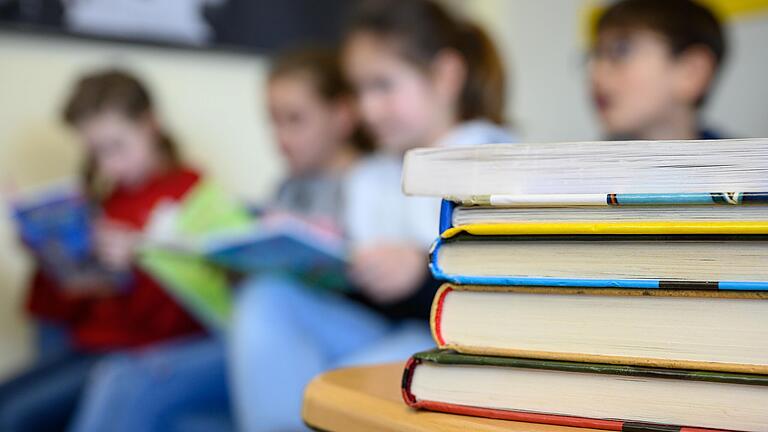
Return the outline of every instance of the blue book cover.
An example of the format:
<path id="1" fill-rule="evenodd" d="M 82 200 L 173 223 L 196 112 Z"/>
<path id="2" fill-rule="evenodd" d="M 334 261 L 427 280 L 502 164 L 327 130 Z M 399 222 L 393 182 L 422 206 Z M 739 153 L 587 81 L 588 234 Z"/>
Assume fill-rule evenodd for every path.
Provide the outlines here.
<path id="1" fill-rule="evenodd" d="M 712 290 L 759 291 L 768 290 L 768 280 L 689 280 L 649 278 L 590 278 L 568 277 L 549 277 L 532 274 L 489 275 L 451 273 L 441 268 L 440 257 L 442 248 L 447 244 L 458 241 L 477 239 L 483 237 L 490 240 L 502 240 L 504 236 L 475 236 L 464 233 L 453 237 L 441 237 L 436 240 L 429 252 L 429 267 L 432 274 L 436 279 L 462 285 L 540 286 L 553 287 L 617 288 L 659 289 Z M 601 236 L 576 235 L 572 236 L 516 236 L 521 240 L 551 240 L 555 237 L 564 240 L 573 240 L 582 241 L 590 237 L 594 240 L 606 242 L 605 247 L 610 248 L 610 241 L 617 241 L 621 237 L 639 239 L 644 236 L 646 240 L 657 241 L 702 239 L 706 236 L 679 236 L 673 235 L 645 236 L 641 235 L 623 236 Z M 767 240 L 765 235 L 733 235 L 729 236 L 720 236 L 724 241 L 750 241 Z M 562 251 L 552 249 L 553 257 Z M 709 236 L 711 238 L 719 236 Z"/>
<path id="2" fill-rule="evenodd" d="M 117 275 L 104 268 L 94 256 L 92 244 L 92 224 L 93 210 L 89 202 L 77 187 L 68 183 L 62 183 L 49 186 L 15 197 L 12 203 L 12 210 L 21 241 L 26 245 L 38 261 L 42 271 L 56 279 L 63 286 L 72 286 L 80 278 L 109 278 L 117 282 L 123 280 L 123 275 Z"/>
<path id="3" fill-rule="evenodd" d="M 336 229 L 308 219 L 288 213 L 270 212 L 257 219 L 222 229 L 217 229 L 190 235 L 165 239 L 160 238 L 151 240 L 145 245 L 145 249 L 157 249 L 199 257 L 204 261 L 238 274 L 277 273 L 299 278 L 309 286 L 342 291 L 348 290 L 350 286 L 346 276 L 348 264 L 346 240 Z"/>
<path id="4" fill-rule="evenodd" d="M 348 262 L 346 246 L 341 236 L 315 227 L 308 223 L 295 220 L 289 223 L 285 222 L 256 225 L 248 230 L 215 236 L 203 240 L 201 254 L 209 260 L 223 267 L 239 273 L 250 274 L 266 272 L 281 273 L 297 277 L 310 286 L 343 291 L 349 290 L 349 285 L 346 275 Z"/>

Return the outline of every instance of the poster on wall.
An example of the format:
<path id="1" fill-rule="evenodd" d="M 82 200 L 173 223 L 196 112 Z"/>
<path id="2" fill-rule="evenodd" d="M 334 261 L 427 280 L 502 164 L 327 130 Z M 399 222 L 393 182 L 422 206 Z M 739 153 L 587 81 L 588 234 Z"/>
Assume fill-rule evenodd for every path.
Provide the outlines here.
<path id="1" fill-rule="evenodd" d="M 0 29 L 65 34 L 73 36 L 129 42 L 215 49 L 219 48 L 268 53 L 302 43 L 329 44 L 338 40 L 346 13 L 352 0 L 88 0 L 0 0 Z"/>

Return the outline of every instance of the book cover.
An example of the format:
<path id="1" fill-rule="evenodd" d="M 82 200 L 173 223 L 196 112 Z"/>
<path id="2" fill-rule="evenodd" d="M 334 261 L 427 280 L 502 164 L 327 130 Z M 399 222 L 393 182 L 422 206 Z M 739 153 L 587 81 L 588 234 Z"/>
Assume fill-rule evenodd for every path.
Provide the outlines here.
<path id="1" fill-rule="evenodd" d="M 668 235 L 739 235 L 768 234 L 768 221 L 638 221 L 550 222 L 526 222 L 509 224 L 505 223 L 491 224 L 473 224 L 450 228 L 442 232 L 441 238 L 446 239 L 451 238 L 463 233 L 479 236 L 550 235 Z"/>
<path id="2" fill-rule="evenodd" d="M 639 422 L 634 422 L 628 419 L 596 419 L 537 412 L 508 410 L 462 405 L 419 399 L 410 391 L 414 373 L 419 366 L 425 363 L 452 365 L 484 366 L 497 368 L 516 368 L 596 374 L 604 374 L 631 377 L 659 378 L 667 380 L 702 381 L 759 386 L 768 386 L 768 376 L 760 375 L 720 373 L 689 370 L 675 370 L 591 363 L 584 363 L 460 354 L 449 350 L 432 350 L 415 354 L 405 365 L 401 385 L 403 398 L 406 404 L 413 408 L 515 421 L 619 431 L 670 432 L 712 432 L 720 429 L 712 429 Z"/>
<path id="3" fill-rule="evenodd" d="M 60 182 L 35 189 L 13 197 L 11 207 L 21 241 L 25 244 L 36 258 L 43 272 L 55 278 L 62 287 L 76 286 L 78 280 L 94 278 L 112 280 L 120 287 L 126 281 L 126 275 L 107 270 L 94 255 L 92 241 L 92 230 L 93 208 L 74 182 Z"/>
<path id="4" fill-rule="evenodd" d="M 347 257 L 346 246 L 342 238 L 329 233 L 320 232 L 305 222 L 276 225 L 270 224 L 257 224 L 251 230 L 203 239 L 199 253 L 209 261 L 235 272 L 245 274 L 268 272 L 284 273 L 300 279 L 309 286 L 342 291 L 347 290 L 350 286 L 347 280 Z"/>
<path id="5" fill-rule="evenodd" d="M 608 288 L 671 289 L 767 290 L 768 281 L 690 280 L 665 280 L 649 278 L 635 279 L 564 278 L 525 276 L 476 276 L 448 273 L 442 269 L 439 263 L 441 248 L 450 243 L 477 240 L 554 241 L 597 241 L 604 242 L 632 240 L 645 241 L 701 240 L 710 241 L 765 241 L 768 237 L 768 222 L 733 222 L 716 224 L 695 222 L 678 224 L 665 222 L 655 223 L 638 222 L 604 223 L 597 224 L 587 223 L 556 224 L 548 223 L 496 224 L 484 224 L 468 225 L 449 229 L 433 243 L 429 253 L 429 268 L 436 279 L 457 284 L 480 285 L 510 285 Z"/>
<path id="6" fill-rule="evenodd" d="M 438 235 L 442 236 L 444 233 L 453 227 L 453 214 L 454 210 L 457 205 L 455 202 L 447 199 L 442 199 L 441 203 L 439 221 L 439 230 Z"/>
<path id="7" fill-rule="evenodd" d="M 453 230 L 468 229 L 475 230 L 479 234 L 488 233 L 541 233 L 545 234 L 566 233 L 640 233 L 669 232 L 674 229 L 676 233 L 690 232 L 695 233 L 746 231 L 754 232 L 763 229 L 768 221 L 767 207 L 762 205 L 650 205 L 580 206 L 516 206 L 460 205 L 448 200 L 443 200 L 440 217 L 440 235 L 452 235 Z"/>
<path id="8" fill-rule="evenodd" d="M 226 272 L 199 257 L 171 252 L 161 249 L 147 249 L 141 255 L 139 259 L 140 266 L 155 278 L 164 288 L 169 293 L 207 328 L 215 332 L 222 332 L 228 327 L 233 303 L 232 295 L 230 291 L 230 281 Z"/>
<path id="9" fill-rule="evenodd" d="M 164 288 L 206 326 L 213 331 L 221 331 L 227 327 L 232 307 L 232 295 L 227 271 L 212 263 L 204 257 L 183 250 L 190 244 L 188 240 L 208 233 L 241 228 L 250 225 L 251 217 L 247 209 L 213 182 L 201 181 L 178 203 L 166 203 L 156 208 L 147 227 L 146 238 L 139 255 L 139 265 L 161 283 Z"/>

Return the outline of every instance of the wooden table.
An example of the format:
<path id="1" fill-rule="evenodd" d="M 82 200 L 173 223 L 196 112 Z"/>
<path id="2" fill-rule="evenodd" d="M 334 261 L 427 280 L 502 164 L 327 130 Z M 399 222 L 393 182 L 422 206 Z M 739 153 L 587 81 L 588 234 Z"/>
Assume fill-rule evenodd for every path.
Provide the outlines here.
<path id="1" fill-rule="evenodd" d="M 401 397 L 400 386 L 403 365 L 398 363 L 378 366 L 349 368 L 328 372 L 314 379 L 305 392 L 302 416 L 305 422 L 312 428 L 327 431 L 394 431 L 400 432 L 443 431 L 469 431 L 584 432 L 598 430 L 515 422 L 414 410 L 405 405 Z"/>

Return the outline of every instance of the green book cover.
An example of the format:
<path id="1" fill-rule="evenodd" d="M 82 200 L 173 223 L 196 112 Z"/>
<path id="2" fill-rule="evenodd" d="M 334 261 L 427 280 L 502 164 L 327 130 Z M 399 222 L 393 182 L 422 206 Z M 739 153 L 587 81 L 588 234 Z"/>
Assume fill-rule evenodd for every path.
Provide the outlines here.
<path id="1" fill-rule="evenodd" d="M 454 351 L 436 349 L 415 354 L 414 358 L 419 361 L 450 365 L 466 365 L 519 368 L 561 371 L 579 373 L 605 374 L 640 377 L 716 382 L 738 384 L 768 386 L 768 375 L 746 374 L 691 370 L 658 368 L 607 364 L 574 362 L 520 358 L 472 355 L 461 354 Z"/>
<path id="2" fill-rule="evenodd" d="M 768 386 L 768 376 L 667 369 L 487 356 L 466 355 L 447 350 L 434 350 L 416 354 L 406 363 L 401 382 L 403 399 L 410 407 L 448 413 L 523 422 L 629 432 L 713 432 L 725 430 L 763 430 L 765 413 L 758 408 L 764 405 L 765 395 L 764 386 Z M 669 381 L 666 392 L 657 393 L 659 387 L 646 387 L 641 383 Z M 582 380 L 578 375 L 615 375 L 610 379 Z M 433 368 L 419 379 L 417 370 L 430 365 L 441 365 L 445 368 Z M 558 372 L 549 379 L 542 374 L 531 374 L 530 370 Z M 465 367 L 467 373 L 460 373 Z M 562 372 L 568 372 L 567 379 Z"/>
<path id="3" fill-rule="evenodd" d="M 209 328 L 215 331 L 223 330 L 228 324 L 232 306 L 232 300 L 228 273 L 201 256 L 182 252 L 149 244 L 141 251 L 139 259 L 140 265 L 157 279 L 172 295 Z M 193 238 L 204 234 L 248 226 L 252 221 L 247 209 L 214 183 L 202 181 L 191 190 L 182 202 L 174 219 L 176 234 L 186 238 Z"/>

